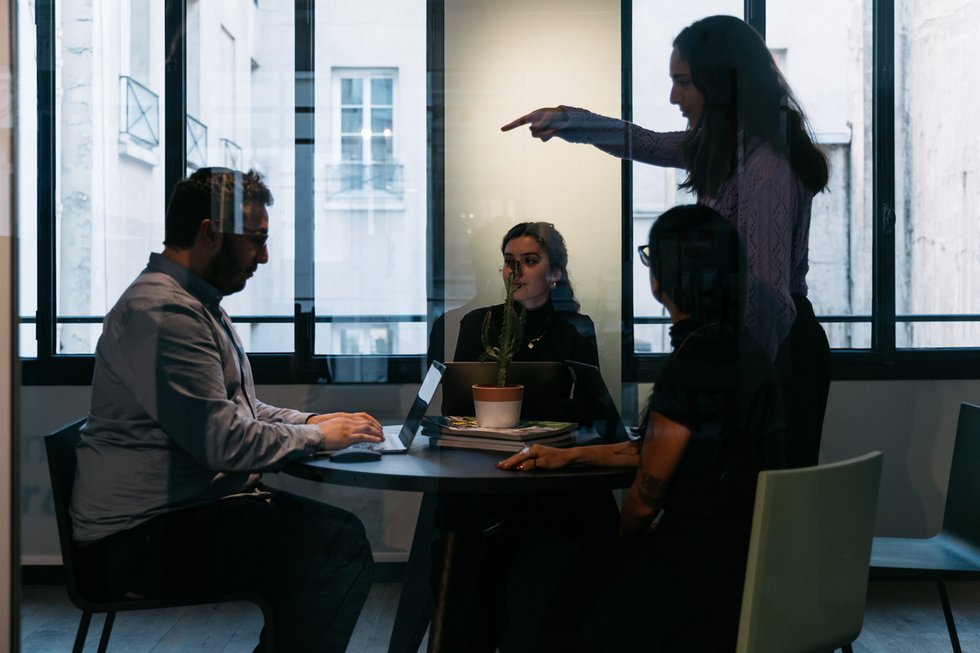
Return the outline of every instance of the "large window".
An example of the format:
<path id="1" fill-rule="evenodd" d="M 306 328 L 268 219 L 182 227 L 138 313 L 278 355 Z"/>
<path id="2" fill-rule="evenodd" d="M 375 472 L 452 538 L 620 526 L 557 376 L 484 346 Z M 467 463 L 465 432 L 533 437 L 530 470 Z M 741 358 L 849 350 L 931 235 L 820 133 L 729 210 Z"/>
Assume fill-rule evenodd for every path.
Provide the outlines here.
<path id="1" fill-rule="evenodd" d="M 976 89 L 974 66 L 980 55 L 980 7 L 977 3 L 936 0 L 927 3 L 908 0 L 895 0 L 895 68 L 895 240 L 896 262 L 895 285 L 897 322 L 896 343 L 897 348 L 977 347 L 980 343 L 980 243 L 980 157 L 975 144 L 980 141 L 980 127 L 971 113 L 980 98 Z"/>
<path id="2" fill-rule="evenodd" d="M 585 149 L 564 144 L 524 151 L 514 135 L 497 138 L 496 128 L 521 109 L 580 98 L 553 93 L 534 67 L 522 67 L 505 98 L 482 96 L 478 90 L 542 33 L 523 29 L 518 1 L 470 15 L 461 3 L 442 1 L 185 0 L 184 4 L 133 0 L 108 0 L 97 6 L 65 0 L 18 0 L 19 32 L 19 62 L 19 127 L 22 147 L 20 173 L 21 349 L 27 383 L 88 383 L 102 316 L 162 242 L 166 197 L 174 181 L 207 164 L 258 169 L 272 188 L 270 261 L 243 292 L 226 299 L 262 382 L 315 380 L 388 381 L 418 376 L 433 319 L 446 308 L 469 306 L 474 289 L 500 289 L 496 275 L 442 276 L 496 250 L 499 228 L 526 219 L 571 220 L 563 203 L 596 202 L 597 222 L 623 210 L 622 260 L 592 259 L 617 270 L 581 268 L 582 246 L 572 254 L 576 286 L 591 310 L 623 306 L 623 374 L 628 381 L 652 381 L 668 348 L 666 314 L 650 296 L 646 273 L 630 250 L 664 209 L 695 199 L 677 189 L 684 172 L 638 164 L 623 167 L 624 198 L 600 185 L 551 191 L 554 159 L 572 165 Z M 623 13 L 595 0 L 595 19 L 622 21 L 625 115 L 640 125 L 662 130 L 684 129 L 684 120 L 668 100 L 670 42 L 682 27 L 707 14 L 750 14 L 810 118 L 815 138 L 832 162 L 830 189 L 814 201 L 810 248 L 809 294 L 832 341 L 838 377 L 975 376 L 980 356 L 950 349 L 976 348 L 980 339 L 980 242 L 974 235 L 980 196 L 980 165 L 969 107 L 975 105 L 969 62 L 980 46 L 980 8 L 965 2 L 749 0 L 622 0 Z M 581 66 L 556 81 L 590 91 L 621 72 L 603 59 L 601 70 Z M 551 52 L 590 42 L 586 31 L 565 35 L 556 22 Z M 529 169 L 515 178 L 471 165 L 478 158 L 493 163 L 506 150 L 501 170 Z M 469 91 L 443 94 L 443 70 L 453 71 L 452 87 Z M 475 150 L 457 133 L 486 137 Z M 587 0 L 569 11 L 583 17 L 594 7 Z M 459 130 L 447 145 L 445 124 Z M 590 225 L 562 225 L 574 234 Z"/>
<path id="3" fill-rule="evenodd" d="M 276 197 L 270 212 L 270 260 L 244 291 L 224 299 L 262 380 L 317 380 L 384 381 L 415 373 L 427 344 L 427 260 L 426 3 L 422 0 L 398 4 L 398 21 L 388 20 L 390 0 L 360 3 L 299 1 L 187 0 L 183 6 L 139 0 L 113 0 L 97 8 L 65 0 L 20 1 L 21 30 L 32 43 L 37 22 L 38 63 L 21 59 L 22 91 L 38 80 L 38 106 L 23 102 L 33 94 L 21 92 L 21 139 L 38 143 L 38 189 L 22 174 L 21 215 L 38 215 L 36 235 L 28 219 L 22 242 L 39 244 L 22 250 L 24 269 L 40 271 L 21 274 L 22 350 L 26 382 L 88 382 L 102 317 L 162 243 L 168 185 L 200 167 L 217 165 L 260 171 Z M 373 356 L 375 363 L 351 367 L 344 356 Z"/>
<path id="4" fill-rule="evenodd" d="M 814 137 L 832 164 L 829 188 L 814 199 L 810 238 L 809 296 L 834 348 L 837 377 L 971 376 L 971 356 L 922 349 L 976 348 L 980 342 L 980 240 L 974 237 L 980 190 L 979 163 L 969 135 L 973 122 L 965 114 L 975 94 L 970 85 L 957 82 L 969 76 L 970 53 L 980 53 L 980 8 L 957 2 L 850 2 L 839 0 L 818 4 L 788 0 L 677 2 L 666 12 L 662 2 L 632 0 L 632 121 L 657 130 L 684 129 L 683 121 L 668 101 L 667 59 L 673 38 L 682 27 L 702 16 L 719 13 L 741 16 L 748 6 L 775 59 L 808 116 Z M 639 380 L 655 379 L 659 356 L 669 350 L 666 315 L 646 289 L 648 271 L 635 260 L 631 263 L 634 324 L 623 344 Z M 645 239 L 651 222 L 671 205 L 694 200 L 676 188 L 684 172 L 636 164 L 631 167 L 633 208 L 629 218 L 635 242 Z"/>

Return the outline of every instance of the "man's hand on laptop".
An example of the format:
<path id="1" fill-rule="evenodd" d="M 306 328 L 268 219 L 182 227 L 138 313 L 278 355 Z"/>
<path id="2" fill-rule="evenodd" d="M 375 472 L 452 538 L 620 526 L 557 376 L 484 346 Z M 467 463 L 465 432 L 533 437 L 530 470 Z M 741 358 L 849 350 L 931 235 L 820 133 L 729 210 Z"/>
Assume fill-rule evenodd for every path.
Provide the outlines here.
<path id="1" fill-rule="evenodd" d="M 318 426 L 323 434 L 322 448 L 326 450 L 342 449 L 359 442 L 380 442 L 384 440 L 382 428 L 379 422 L 367 413 L 338 413 L 312 415 L 307 422 Z"/>

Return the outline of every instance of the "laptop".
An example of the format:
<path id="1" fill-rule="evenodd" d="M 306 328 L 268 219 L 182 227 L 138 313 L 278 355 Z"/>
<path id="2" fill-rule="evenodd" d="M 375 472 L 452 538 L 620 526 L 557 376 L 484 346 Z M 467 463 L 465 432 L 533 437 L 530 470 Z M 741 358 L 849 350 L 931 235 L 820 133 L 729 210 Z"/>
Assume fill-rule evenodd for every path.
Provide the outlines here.
<path id="1" fill-rule="evenodd" d="M 571 397 L 572 379 L 561 363 L 552 361 L 546 362 L 517 361 L 509 364 L 506 382 L 525 386 L 521 414 L 521 419 L 553 420 L 559 417 L 555 412 L 562 401 Z M 446 370 L 442 385 L 443 389 L 442 415 L 471 416 L 475 415 L 472 393 L 472 385 L 477 384 L 495 385 L 498 365 L 494 362 L 446 362 Z"/>
<path id="2" fill-rule="evenodd" d="M 340 450 L 321 452 L 327 456 L 342 458 L 352 451 L 372 451 L 382 454 L 402 454 L 407 453 L 418 432 L 425 413 L 441 381 L 446 368 L 443 364 L 437 361 L 433 361 L 429 368 L 410 409 L 403 423 L 398 425 L 387 425 L 383 426 L 384 441 L 376 443 L 370 442 L 361 442 Z"/>
<path id="3" fill-rule="evenodd" d="M 581 398 L 589 402 L 595 416 L 593 424 L 594 430 L 608 443 L 628 441 L 634 437 L 632 430 L 627 429 L 625 425 L 597 366 L 587 363 L 566 359 L 565 364 L 575 384 L 574 393 L 575 398 Z"/>

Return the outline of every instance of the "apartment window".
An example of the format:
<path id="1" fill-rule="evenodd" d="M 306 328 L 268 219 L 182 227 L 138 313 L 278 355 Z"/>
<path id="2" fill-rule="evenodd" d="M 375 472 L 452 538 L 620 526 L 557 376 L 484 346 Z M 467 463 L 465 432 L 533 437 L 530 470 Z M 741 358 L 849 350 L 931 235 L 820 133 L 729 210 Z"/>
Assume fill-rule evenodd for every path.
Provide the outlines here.
<path id="1" fill-rule="evenodd" d="M 335 195 L 351 192 L 382 192 L 394 196 L 402 194 L 401 169 L 394 155 L 395 131 L 395 72 L 343 70 L 334 72 L 337 104 L 337 136 L 336 167 L 329 171 L 328 193 Z"/>

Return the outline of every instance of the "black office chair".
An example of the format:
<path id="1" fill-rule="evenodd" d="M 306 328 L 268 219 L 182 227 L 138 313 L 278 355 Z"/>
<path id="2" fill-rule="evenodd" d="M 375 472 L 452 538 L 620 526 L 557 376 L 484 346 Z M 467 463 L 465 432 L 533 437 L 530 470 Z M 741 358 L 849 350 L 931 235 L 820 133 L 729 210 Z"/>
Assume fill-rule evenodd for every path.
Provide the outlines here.
<path id="1" fill-rule="evenodd" d="M 126 598 L 113 601 L 97 601 L 86 596 L 77 583 L 74 555 L 75 548 L 69 511 L 77 463 L 76 447 L 80 439 L 80 429 L 86 420 L 77 420 L 44 437 L 47 455 L 67 589 L 71 601 L 83 612 L 74 643 L 73 653 L 82 653 L 93 613 L 106 613 L 98 650 L 105 653 L 116 613 L 126 611 L 143 610 L 240 601 L 248 601 L 260 606 L 265 620 L 265 637 L 268 641 L 264 650 L 271 651 L 272 631 L 271 608 L 259 595 L 252 593 L 219 593 L 173 599 Z"/>
<path id="2" fill-rule="evenodd" d="M 908 538 L 874 537 L 870 568 L 870 580 L 927 580 L 936 582 L 953 650 L 960 653 L 961 649 L 945 585 L 946 580 L 980 580 L 980 407 L 964 403 L 960 407 L 942 525 L 938 534 L 924 539 Z"/>

